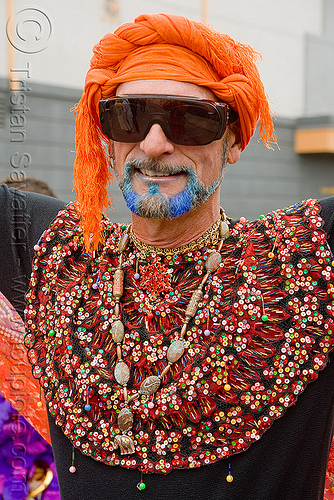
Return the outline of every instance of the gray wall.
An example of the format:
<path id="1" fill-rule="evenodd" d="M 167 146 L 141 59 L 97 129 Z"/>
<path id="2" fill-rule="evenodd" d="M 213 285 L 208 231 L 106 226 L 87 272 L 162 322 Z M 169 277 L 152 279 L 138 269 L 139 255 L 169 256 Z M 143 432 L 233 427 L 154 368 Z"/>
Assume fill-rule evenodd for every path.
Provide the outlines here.
<path id="1" fill-rule="evenodd" d="M 0 100 L 2 104 L 2 120 L 0 119 L 0 179 L 21 170 L 27 175 L 36 177 L 45 181 L 54 189 L 58 197 L 66 201 L 73 200 L 72 183 L 72 167 L 75 156 L 74 152 L 74 117 L 71 109 L 80 97 L 80 91 L 34 84 L 30 84 L 31 90 L 24 92 L 26 96 L 26 106 L 31 110 L 24 113 L 19 110 L 19 106 L 10 107 L 10 94 L 6 80 L 0 80 Z M 254 218 L 261 214 L 309 197 L 321 197 L 321 187 L 326 186 L 334 186 L 334 154 L 298 155 L 293 152 L 293 136 L 298 120 L 277 119 L 275 123 L 280 149 L 268 150 L 258 139 L 256 134 L 237 164 L 229 166 L 223 184 L 221 202 L 229 216 L 235 218 L 243 215 L 249 218 Z M 110 188 L 114 194 L 114 209 L 109 216 L 114 220 L 129 221 L 129 214 L 117 186 Z M 14 114 L 20 115 L 25 117 L 24 126 L 15 128 L 25 132 L 25 139 L 20 142 L 14 142 L 20 135 L 13 132 L 14 128 L 10 123 L 10 118 Z M 25 168 L 27 158 L 30 154 L 31 164 Z M 18 164 L 18 158 L 22 163 L 22 168 L 12 167 Z"/>
<path id="2" fill-rule="evenodd" d="M 323 31 L 322 36 L 306 36 L 305 47 L 305 96 L 304 115 L 309 116 L 330 115 L 334 116 L 334 0 L 323 0 L 324 8 Z"/>
<path id="3" fill-rule="evenodd" d="M 229 166 L 222 188 L 221 202 L 227 212 L 234 217 L 239 217 L 243 215 L 248 218 L 254 218 L 275 209 L 284 207 L 307 198 L 323 198 L 322 188 L 330 186 L 334 190 L 334 154 L 317 154 L 299 155 L 294 152 L 293 144 L 294 140 L 294 130 L 300 124 L 300 120 L 276 119 L 275 126 L 278 138 L 279 150 L 276 145 L 273 150 L 267 149 L 262 142 L 257 141 L 256 133 L 237 164 Z"/>
<path id="4" fill-rule="evenodd" d="M 0 98 L 3 103 L 4 115 L 3 125 L 0 129 L 0 146 L 1 150 L 0 163 L 0 173 L 1 179 L 9 175 L 14 177 L 15 173 L 21 172 L 45 181 L 53 188 L 59 198 L 67 199 L 71 197 L 72 182 L 71 169 L 74 158 L 74 116 L 70 110 L 77 101 L 80 95 L 79 91 L 29 83 L 30 90 L 26 90 L 25 82 L 19 85 L 21 89 L 13 106 L 10 101 L 15 99 L 14 92 L 8 92 L 8 82 L 0 79 Z M 19 154 L 22 162 L 21 168 L 13 166 L 18 164 Z M 29 110 L 22 111 L 22 101 Z"/>

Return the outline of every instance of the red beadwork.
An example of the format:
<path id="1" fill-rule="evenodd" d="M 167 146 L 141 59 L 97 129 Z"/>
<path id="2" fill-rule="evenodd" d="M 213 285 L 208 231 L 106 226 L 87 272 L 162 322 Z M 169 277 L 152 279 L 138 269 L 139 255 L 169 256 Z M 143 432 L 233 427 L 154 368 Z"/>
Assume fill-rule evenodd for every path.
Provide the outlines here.
<path id="1" fill-rule="evenodd" d="M 221 251 L 223 263 L 204 285 L 197 309 L 184 331 L 185 353 L 166 371 L 168 347 L 181 329 L 187 305 L 202 279 L 203 264 L 210 250 L 165 258 L 147 258 L 147 264 L 140 266 L 140 280 L 134 278 L 136 253 L 130 247 L 124 251 L 124 288 L 120 303 L 125 332 L 122 344 L 122 358 L 129 368 L 128 405 L 134 420 L 133 430 L 127 433 L 137 449 L 133 455 L 122 455 L 111 436 L 120 434 L 117 419 L 124 404 L 124 389 L 114 376 L 117 359 L 112 327 L 118 316 L 112 286 L 118 262 L 117 246 L 123 233 L 121 226 L 102 221 L 108 238 L 105 248 L 93 258 L 84 251 L 78 216 L 72 204 L 67 207 L 44 235 L 40 245 L 41 249 L 33 264 L 33 275 L 28 295 L 26 344 L 35 377 L 40 379 L 51 415 L 77 448 L 86 454 L 107 464 L 139 469 L 146 473 L 167 473 L 174 468 L 199 467 L 247 449 L 285 412 L 325 366 L 329 352 L 334 348 L 333 257 L 326 246 L 318 204 L 310 201 L 285 210 L 274 212 L 254 222 L 241 221 L 230 230 L 231 237 L 225 241 Z M 143 381 L 165 373 L 156 392 L 137 395 Z M 91 287 L 100 276 L 97 291 Z"/>
<path id="2" fill-rule="evenodd" d="M 172 291 L 171 284 L 171 276 L 168 267 L 162 263 L 157 260 L 159 259 L 154 258 L 152 263 L 145 265 L 139 265 L 140 282 L 139 286 L 141 290 L 146 291 L 150 294 L 152 292 L 156 294 L 164 294 L 169 291 Z"/>

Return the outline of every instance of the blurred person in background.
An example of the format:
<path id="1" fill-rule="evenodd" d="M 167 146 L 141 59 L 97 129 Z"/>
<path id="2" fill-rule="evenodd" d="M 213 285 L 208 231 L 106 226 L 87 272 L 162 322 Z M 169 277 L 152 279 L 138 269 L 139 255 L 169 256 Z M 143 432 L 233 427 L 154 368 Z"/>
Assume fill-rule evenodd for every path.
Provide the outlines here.
<path id="1" fill-rule="evenodd" d="M 33 192 L 53 197 L 56 197 L 55 193 L 49 185 L 45 182 L 39 179 L 32 177 L 27 177 L 23 180 L 16 179 L 12 179 L 8 175 L 4 180 L 0 181 L 0 184 L 6 184 L 8 188 L 14 188 L 23 191 Z"/>

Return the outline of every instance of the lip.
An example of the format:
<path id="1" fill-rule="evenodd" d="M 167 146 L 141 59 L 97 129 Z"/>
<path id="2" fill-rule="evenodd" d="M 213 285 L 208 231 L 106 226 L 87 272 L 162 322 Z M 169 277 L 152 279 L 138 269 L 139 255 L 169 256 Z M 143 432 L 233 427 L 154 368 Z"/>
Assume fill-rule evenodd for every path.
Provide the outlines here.
<path id="1" fill-rule="evenodd" d="M 139 179 L 145 182 L 157 182 L 161 183 L 173 181 L 180 179 L 181 177 L 187 175 L 183 172 L 181 172 L 174 174 L 162 175 L 159 173 L 160 175 L 154 175 L 155 170 L 150 170 L 150 172 L 154 174 L 152 175 L 148 175 L 143 173 L 137 168 L 135 168 L 134 173 Z M 146 169 L 144 170 L 148 170 L 150 169 Z"/>

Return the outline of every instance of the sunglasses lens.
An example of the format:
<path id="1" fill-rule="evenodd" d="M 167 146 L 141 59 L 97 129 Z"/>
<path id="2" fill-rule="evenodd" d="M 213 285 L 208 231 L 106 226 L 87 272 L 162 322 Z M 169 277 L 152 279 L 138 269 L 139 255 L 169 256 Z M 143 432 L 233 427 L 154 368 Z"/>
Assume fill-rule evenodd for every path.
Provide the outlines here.
<path id="1" fill-rule="evenodd" d="M 142 106 L 137 102 L 126 99 L 113 99 L 100 103 L 100 120 L 103 133 L 105 134 L 113 140 L 119 142 L 140 142 L 144 137 L 143 125 L 145 126 L 150 117 L 145 111 L 145 106 Z"/>
<path id="2" fill-rule="evenodd" d="M 200 104 L 194 104 L 176 105 L 171 111 L 168 123 L 172 142 L 178 144 L 195 146 L 209 144 L 216 138 L 222 127 L 222 121 L 220 113 L 213 105 L 204 102 Z"/>
<path id="3" fill-rule="evenodd" d="M 220 112 L 215 105 L 205 101 L 197 102 L 188 98 L 158 97 L 132 97 L 116 98 L 100 101 L 100 120 L 103 133 L 113 140 L 119 142 L 139 142 L 144 139 L 153 123 L 159 123 L 169 140 L 176 144 L 193 146 L 208 144 L 214 140 L 220 138 L 224 131 L 225 119 L 225 108 Z"/>

